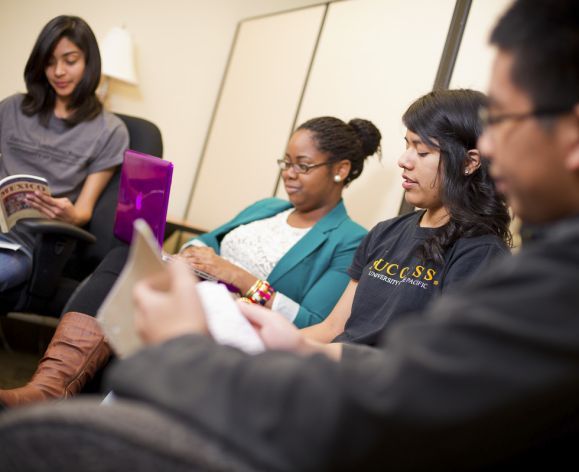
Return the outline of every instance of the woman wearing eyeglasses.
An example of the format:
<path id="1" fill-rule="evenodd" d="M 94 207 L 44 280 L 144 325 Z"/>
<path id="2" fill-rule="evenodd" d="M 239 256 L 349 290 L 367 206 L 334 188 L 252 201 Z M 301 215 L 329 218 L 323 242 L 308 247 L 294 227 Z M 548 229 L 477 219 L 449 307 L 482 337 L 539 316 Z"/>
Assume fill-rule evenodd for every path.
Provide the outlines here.
<path id="1" fill-rule="evenodd" d="M 180 255 L 188 264 L 236 287 L 250 301 L 264 305 L 283 314 L 298 327 L 305 327 L 322 321 L 332 309 L 348 282 L 347 270 L 357 246 L 367 232 L 348 217 L 342 199 L 343 189 L 361 174 L 366 157 L 378 152 L 381 136 L 379 131 L 370 121 L 355 119 L 347 123 L 333 117 L 318 117 L 310 120 L 301 125 L 290 138 L 284 158 L 278 161 L 289 201 L 273 198 L 258 202 L 246 209 L 233 219 L 215 230 L 189 242 L 182 248 Z"/>
<path id="2" fill-rule="evenodd" d="M 357 248 L 367 231 L 350 219 L 342 201 L 343 189 L 361 174 L 366 157 L 379 151 L 381 134 L 370 121 L 355 119 L 347 123 L 332 117 L 318 117 L 303 123 L 290 138 L 284 158 L 278 161 L 289 201 L 271 198 L 257 202 L 217 229 L 185 244 L 178 256 L 192 267 L 236 287 L 248 301 L 275 309 L 300 328 L 322 321 L 333 308 L 349 281 L 347 272 Z M 0 403 L 12 406 L 76 394 L 109 359 L 111 351 L 93 318 L 123 268 L 128 252 L 126 247 L 119 247 L 110 252 L 93 274 L 69 302 L 53 338 L 30 383 L 22 388 L 0 391 Z M 72 332 L 61 329 L 72 317 L 78 324 L 85 320 L 85 329 Z"/>

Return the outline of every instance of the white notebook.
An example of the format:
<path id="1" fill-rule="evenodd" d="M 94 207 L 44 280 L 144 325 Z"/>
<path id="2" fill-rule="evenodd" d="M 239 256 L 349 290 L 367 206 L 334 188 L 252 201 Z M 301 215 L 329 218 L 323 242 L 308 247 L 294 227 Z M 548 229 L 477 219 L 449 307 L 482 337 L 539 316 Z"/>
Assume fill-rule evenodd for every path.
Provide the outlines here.
<path id="1" fill-rule="evenodd" d="M 136 283 L 158 272 L 167 270 L 167 266 L 162 261 L 159 247 L 147 223 L 142 219 L 135 222 L 134 234 L 127 262 L 117 281 L 106 298 L 98 312 L 97 318 L 112 348 L 120 358 L 135 352 L 144 345 L 134 327 L 134 317 L 135 309 L 132 297 L 133 289 Z M 263 342 L 255 330 L 241 312 L 225 286 L 211 281 L 204 281 L 196 284 L 207 319 L 209 331 L 217 342 L 238 348 L 252 354 L 265 350 Z"/>

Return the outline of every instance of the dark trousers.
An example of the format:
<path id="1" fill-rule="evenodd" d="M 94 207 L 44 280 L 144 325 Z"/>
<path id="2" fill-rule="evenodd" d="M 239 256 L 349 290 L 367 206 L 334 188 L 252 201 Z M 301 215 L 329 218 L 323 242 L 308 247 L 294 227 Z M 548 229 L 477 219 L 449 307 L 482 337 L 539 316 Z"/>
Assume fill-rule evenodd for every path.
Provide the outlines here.
<path id="1" fill-rule="evenodd" d="M 125 245 L 114 248 L 110 251 L 97 268 L 93 274 L 83 281 L 70 298 L 63 312 L 65 313 L 72 311 L 83 313 L 94 317 L 119 276 L 128 258 L 129 246 Z"/>

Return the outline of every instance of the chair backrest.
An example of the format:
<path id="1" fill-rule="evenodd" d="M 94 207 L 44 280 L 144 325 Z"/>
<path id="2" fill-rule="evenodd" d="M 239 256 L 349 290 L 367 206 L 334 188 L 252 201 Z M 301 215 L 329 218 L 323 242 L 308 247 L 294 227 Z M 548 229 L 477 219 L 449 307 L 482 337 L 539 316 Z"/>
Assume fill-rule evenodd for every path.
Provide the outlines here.
<path id="1" fill-rule="evenodd" d="M 126 124 L 128 131 L 130 140 L 129 147 L 134 150 L 162 158 L 163 154 L 163 145 L 161 133 L 158 127 L 151 122 L 141 118 L 120 114 L 115 114 Z"/>
<path id="2" fill-rule="evenodd" d="M 141 472 L 169 471 L 174 472 L 255 472 L 275 469 L 254 464 L 242 454 L 208 434 L 204 434 L 179 419 L 152 408 L 145 404 L 118 399 L 106 405 L 101 405 L 99 401 L 86 399 L 75 399 L 57 404 L 44 404 L 13 410 L 0 415 L 0 470 L 19 472 L 60 471 L 58 472 L 137 470 Z"/>

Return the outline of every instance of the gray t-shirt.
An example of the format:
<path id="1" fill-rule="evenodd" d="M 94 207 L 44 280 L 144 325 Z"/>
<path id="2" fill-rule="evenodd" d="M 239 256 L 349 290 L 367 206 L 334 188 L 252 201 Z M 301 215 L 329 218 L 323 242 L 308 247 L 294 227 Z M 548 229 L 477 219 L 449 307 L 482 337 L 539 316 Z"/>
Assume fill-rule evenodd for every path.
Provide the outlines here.
<path id="1" fill-rule="evenodd" d="M 62 120 L 52 115 L 47 127 L 42 126 L 37 115 L 28 117 L 21 112 L 22 95 L 16 94 L 0 102 L 0 178 L 16 174 L 29 174 L 42 176 L 47 179 L 53 195 L 59 197 L 67 197 L 74 202 L 80 193 L 86 177 L 90 174 L 110 168 L 122 163 L 123 153 L 128 147 L 128 132 L 123 122 L 110 112 L 104 111 L 91 121 L 86 121 L 70 127 Z"/>
<path id="2" fill-rule="evenodd" d="M 47 178 L 53 197 L 66 197 L 75 202 L 88 175 L 120 165 L 123 159 L 123 154 L 129 144 L 128 132 L 123 122 L 112 113 L 104 111 L 92 120 L 83 122 L 71 127 L 63 120 L 52 115 L 46 128 L 40 124 L 38 115 L 26 116 L 21 112 L 22 94 L 16 94 L 0 102 L 0 178 L 16 174 L 31 174 Z M 32 239 L 22 231 L 16 229 L 0 237 L 22 244 L 27 249 L 31 249 Z"/>

